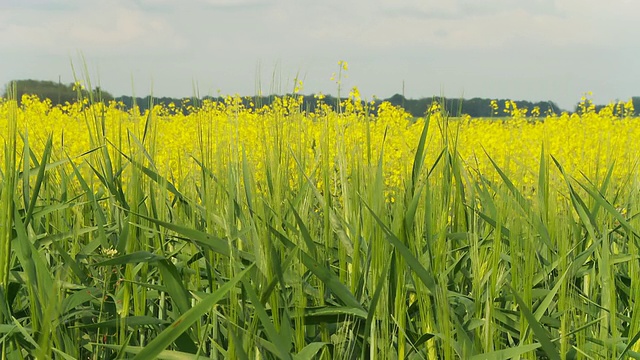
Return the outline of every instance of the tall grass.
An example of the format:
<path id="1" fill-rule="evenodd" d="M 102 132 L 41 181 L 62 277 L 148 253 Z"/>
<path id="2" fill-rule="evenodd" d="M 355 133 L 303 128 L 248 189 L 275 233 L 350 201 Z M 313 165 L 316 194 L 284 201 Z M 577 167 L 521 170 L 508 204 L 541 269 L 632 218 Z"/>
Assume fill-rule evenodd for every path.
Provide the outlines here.
<path id="1" fill-rule="evenodd" d="M 2 300 L 2 305 L 0 309 L 0 320 L 3 324 L 7 324 L 11 322 L 11 318 L 8 303 L 10 299 L 9 289 L 10 281 L 10 274 L 12 259 L 12 248 L 11 243 L 13 236 L 13 223 L 14 209 L 13 205 L 16 183 L 15 177 L 17 172 L 16 165 L 16 145 L 17 103 L 15 98 L 16 90 L 15 84 L 11 84 L 9 88 L 9 102 L 8 127 L 9 131 L 5 140 L 5 153 L 4 166 L 2 176 L 2 192 L 0 195 L 0 219 L 2 228 L 0 230 L 0 300 Z M 2 339 L 2 360 L 6 359 L 6 350 L 10 342 L 5 335 Z"/>
<path id="2" fill-rule="evenodd" d="M 313 121 L 323 122 L 323 135 L 310 151 L 305 148 L 306 114 L 300 109 L 277 115 L 273 126 L 259 129 L 265 151 L 259 165 L 248 160 L 249 146 L 237 136 L 241 109 L 228 113 L 230 126 L 223 133 L 207 112 L 197 112 L 198 154 L 170 175 L 159 170 L 157 117 L 151 111 L 140 128 L 109 138 L 106 115 L 96 107 L 83 113 L 91 145 L 77 159 L 55 148 L 49 136 L 41 153 L 33 152 L 28 129 L 17 128 L 18 109 L 14 99 L 9 99 L 9 132 L 5 139 L 5 161 L 2 172 L 0 251 L 0 343 L 3 359 L 44 358 L 79 359 L 131 358 L 146 359 L 240 358 L 502 359 L 515 358 L 582 359 L 639 357 L 638 274 L 638 182 L 634 174 L 624 183 L 613 183 L 613 164 L 602 178 L 572 177 L 555 158 L 541 149 L 535 189 L 522 189 L 505 164 L 484 153 L 493 168 L 489 174 L 465 162 L 459 151 L 459 123 L 450 123 L 443 109 L 416 120 L 423 129 L 405 166 L 400 188 L 390 190 L 385 183 L 385 151 L 393 151 L 385 135 L 378 144 L 369 132 L 377 117 L 368 114 L 357 120 L 367 122 L 365 142 L 354 148 L 347 146 L 344 113 L 326 113 Z M 429 147 L 439 156 L 427 157 Z M 129 121 L 123 113 L 120 125 Z"/>

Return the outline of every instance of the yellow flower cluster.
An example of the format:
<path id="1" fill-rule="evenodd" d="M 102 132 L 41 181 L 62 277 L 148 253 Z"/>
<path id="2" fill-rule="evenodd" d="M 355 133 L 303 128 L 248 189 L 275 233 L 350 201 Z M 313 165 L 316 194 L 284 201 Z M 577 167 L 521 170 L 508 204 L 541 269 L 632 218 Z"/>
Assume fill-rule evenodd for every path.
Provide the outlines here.
<path id="1" fill-rule="evenodd" d="M 535 188 L 537 179 L 542 147 L 545 153 L 554 157 L 570 175 L 582 180 L 586 177 L 593 181 L 598 179 L 602 180 L 611 165 L 615 165 L 613 176 L 616 183 L 626 183 L 631 175 L 637 173 L 640 131 L 640 119 L 631 117 L 633 110 L 631 102 L 621 104 L 611 104 L 596 112 L 595 107 L 583 99 L 579 106 L 580 112 L 574 114 L 548 115 L 542 118 L 535 117 L 524 117 L 522 110 L 512 107 L 511 117 L 497 120 L 483 119 L 460 120 L 455 126 L 459 127 L 458 150 L 464 160 L 484 174 L 493 174 L 493 166 L 486 161 L 485 151 L 509 174 L 513 181 L 525 188 Z M 539 110 L 534 109 L 532 115 L 539 114 Z"/>
<path id="2" fill-rule="evenodd" d="M 154 161 L 145 163 L 169 179 L 182 179 L 198 171 L 194 158 L 218 168 L 241 162 L 245 155 L 255 180 L 264 183 L 268 165 L 277 162 L 293 187 L 300 179 L 300 169 L 311 176 L 320 161 L 328 161 L 330 170 L 337 163 L 377 166 L 381 153 L 387 191 L 402 186 L 409 175 L 425 119 L 415 119 L 403 110 L 388 103 L 379 104 L 375 115 L 360 100 L 359 91 L 355 87 L 347 100 L 343 101 L 338 113 L 325 103 L 311 113 L 303 112 L 302 96 L 278 98 L 269 107 L 245 106 L 240 97 L 229 97 L 223 102 L 204 101 L 199 107 L 182 104 L 190 111 L 184 112 L 175 106 L 157 106 L 143 114 L 136 110 L 125 111 L 122 103 L 98 104 L 79 103 L 56 106 L 32 96 L 24 96 L 18 111 L 18 129 L 28 136 L 30 146 L 35 154 L 41 154 L 49 134 L 53 137 L 53 156 L 59 159 L 72 158 L 81 163 L 83 154 L 97 147 L 106 147 L 115 157 L 121 152 L 129 156 L 146 151 Z M 455 118 L 443 119 L 437 104 L 431 108 L 427 144 L 426 164 L 433 164 L 444 145 L 443 135 L 447 135 L 471 173 L 496 178 L 496 173 L 486 154 L 492 157 L 507 173 L 517 185 L 524 189 L 535 187 L 542 145 L 546 154 L 554 156 L 570 174 L 579 177 L 581 173 L 593 179 L 602 178 L 611 162 L 616 162 L 614 178 L 622 182 L 636 172 L 637 156 L 640 152 L 640 121 L 632 117 L 633 109 L 630 103 L 612 104 L 597 112 L 587 101 L 583 101 L 577 114 L 548 115 L 539 118 L 539 109 L 531 112 L 536 117 L 526 117 L 526 109 L 517 109 L 509 102 L 510 117 L 486 119 Z M 0 99 L 0 134 L 6 134 L 9 106 L 9 101 Z M 322 177 L 315 174 L 318 185 L 322 186 Z"/>

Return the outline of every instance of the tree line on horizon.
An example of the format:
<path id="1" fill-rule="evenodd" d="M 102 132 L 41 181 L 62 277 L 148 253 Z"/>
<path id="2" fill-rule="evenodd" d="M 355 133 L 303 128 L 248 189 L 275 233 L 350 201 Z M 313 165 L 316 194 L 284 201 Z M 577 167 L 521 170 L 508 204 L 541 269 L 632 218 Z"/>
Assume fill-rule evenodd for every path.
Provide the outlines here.
<path id="1" fill-rule="evenodd" d="M 30 80 L 15 80 L 6 85 L 2 97 L 7 98 L 8 89 L 15 82 L 18 102 L 24 94 L 32 94 L 41 99 L 49 99 L 54 106 L 76 102 L 80 96 L 86 99 L 90 94 L 94 100 L 108 102 L 113 100 L 123 103 L 126 110 L 136 106 L 143 112 L 153 105 L 165 105 L 174 104 L 186 112 L 186 103 L 196 106 L 203 100 L 224 101 L 224 97 L 216 97 L 206 96 L 199 99 L 194 97 L 175 98 L 171 97 L 142 97 L 122 96 L 116 97 L 107 91 L 96 87 L 91 94 L 86 89 L 77 89 L 73 84 L 63 84 L 58 82 L 28 79 Z M 409 99 L 400 94 L 396 94 L 386 99 L 377 99 L 373 102 L 377 105 L 386 100 L 394 106 L 400 106 L 413 116 L 418 117 L 423 116 L 434 101 L 439 102 L 451 116 L 457 116 L 468 115 L 472 117 L 500 117 L 505 116 L 505 99 L 472 98 L 468 99 L 459 99 L 435 97 L 416 99 Z M 520 110 L 526 108 L 530 111 L 535 107 L 539 108 L 541 116 L 550 113 L 561 114 L 564 110 L 552 101 L 534 102 L 523 100 L 513 101 Z M 247 107 L 258 107 L 271 105 L 277 95 L 251 96 L 242 97 L 243 104 Z M 303 110 L 313 112 L 319 104 L 319 100 L 313 95 L 303 95 Z M 322 101 L 337 110 L 338 99 L 327 94 Z M 635 108 L 640 110 L 640 97 L 633 97 L 632 100 Z M 492 100 L 497 100 L 497 108 L 492 107 Z M 605 105 L 596 105 L 597 111 Z M 577 111 L 579 105 L 575 105 L 573 112 Z"/>

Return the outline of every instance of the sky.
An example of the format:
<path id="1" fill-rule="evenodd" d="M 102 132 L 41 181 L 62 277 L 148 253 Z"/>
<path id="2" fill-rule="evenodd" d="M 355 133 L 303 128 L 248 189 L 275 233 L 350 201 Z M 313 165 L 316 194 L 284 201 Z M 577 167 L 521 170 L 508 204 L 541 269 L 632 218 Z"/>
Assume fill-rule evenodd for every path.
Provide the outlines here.
<path id="1" fill-rule="evenodd" d="M 593 92 L 592 98 L 597 104 L 640 96 L 640 49 L 638 45 L 640 0 L 622 0 L 290 0 L 0 0 L 0 87 L 15 79 L 59 80 L 66 83 L 85 78 L 116 96 L 124 95 L 177 97 L 232 94 L 249 95 L 292 92 L 296 78 L 304 82 L 302 93 L 337 94 L 338 85 L 332 75 L 339 70 L 338 61 L 345 60 L 349 66 L 341 81 L 342 95 L 356 85 L 365 99 L 386 98 L 398 93 L 410 98 L 441 96 L 456 98 L 482 98 L 542 101 L 552 101 L 570 111 L 586 92 Z"/>

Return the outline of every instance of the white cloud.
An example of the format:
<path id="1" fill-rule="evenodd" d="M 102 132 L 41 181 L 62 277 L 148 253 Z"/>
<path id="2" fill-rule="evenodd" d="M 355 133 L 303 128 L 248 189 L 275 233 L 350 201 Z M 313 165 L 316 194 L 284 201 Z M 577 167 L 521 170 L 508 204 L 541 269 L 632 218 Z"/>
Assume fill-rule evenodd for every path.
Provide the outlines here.
<path id="1" fill-rule="evenodd" d="M 77 50 L 100 54 L 124 54 L 137 49 L 160 51 L 169 47 L 174 51 L 184 49 L 186 40 L 176 32 L 171 23 L 165 18 L 154 13 L 147 13 L 120 3 L 105 3 L 101 2 L 90 6 L 78 6 L 71 10 L 52 13 L 45 13 L 32 9 L 10 9 L 7 17 L 11 20 L 4 22 L 4 28 L 0 28 L 0 37 L 7 40 L 0 47 L 8 50 L 40 48 L 49 52 L 66 53 Z"/>
<path id="2" fill-rule="evenodd" d="M 195 0 L 196 3 L 201 3 L 217 7 L 237 7 L 246 6 L 265 5 L 271 2 L 268 0 Z"/>
<path id="3" fill-rule="evenodd" d="M 430 50 L 451 49 L 498 48 L 517 42 L 528 42 L 533 46 L 546 46 L 551 52 L 556 47 L 585 44 L 595 46 L 627 43 L 637 32 L 621 30 L 620 24 L 629 29 L 640 29 L 631 19 L 632 14 L 640 12 L 640 2 L 631 4 L 622 0 L 605 3 L 592 0 L 581 2 L 574 0 L 533 0 L 529 1 L 511 0 L 495 0 L 479 2 L 475 0 L 439 1 L 434 0 L 376 0 L 371 6 L 364 2 L 346 2 L 337 13 L 332 7 L 310 6 L 306 10 L 314 15 L 304 17 L 306 25 L 299 29 L 315 41 L 323 41 L 346 45 L 352 43 L 367 48 L 423 47 Z M 625 7 L 624 15 L 619 15 Z"/>

